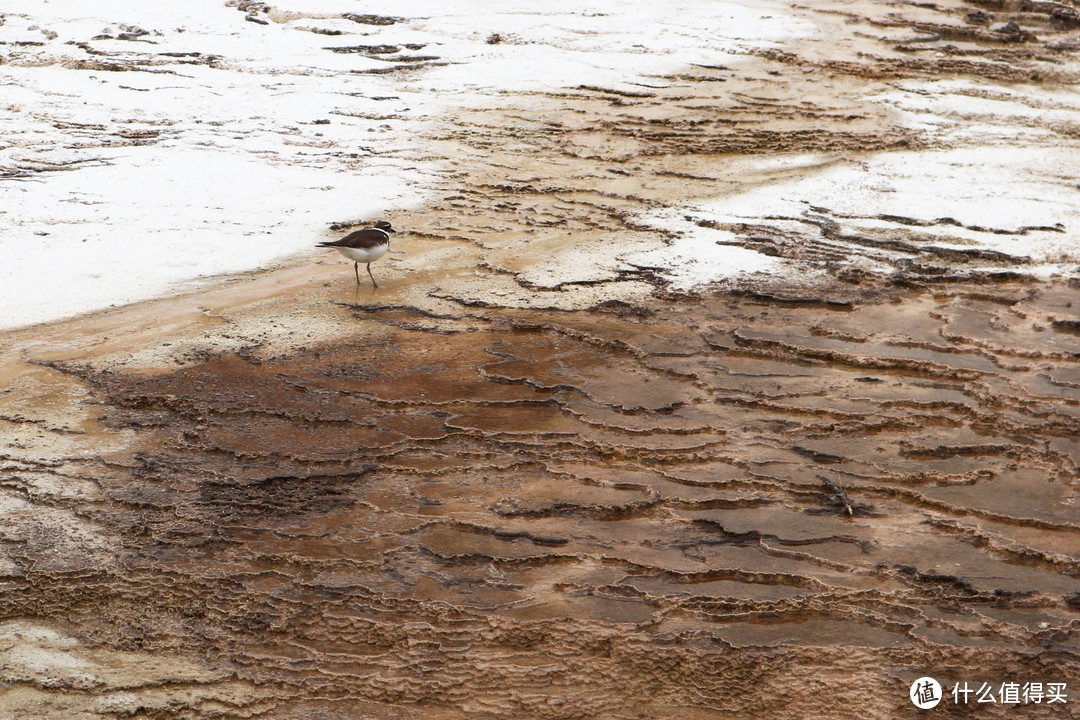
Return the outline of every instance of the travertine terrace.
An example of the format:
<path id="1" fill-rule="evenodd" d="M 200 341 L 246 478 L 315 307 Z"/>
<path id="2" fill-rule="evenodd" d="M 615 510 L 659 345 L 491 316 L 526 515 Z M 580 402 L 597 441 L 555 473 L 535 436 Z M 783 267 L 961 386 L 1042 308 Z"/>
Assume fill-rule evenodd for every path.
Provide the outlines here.
<path id="1" fill-rule="evenodd" d="M 1080 14 L 1072 3 L 945 0 L 939 3 L 826 2 L 788 8 L 817 32 L 791 48 L 750 52 L 735 66 L 693 66 L 634 90 L 589 85 L 513 96 L 424 123 L 423 161 L 439 164 L 430 200 L 392 215 L 402 255 L 379 263 L 380 290 L 355 286 L 351 266 L 315 253 L 174 297 L 8 332 L 0 340 L 0 716 L 54 720 L 114 718 L 416 719 L 513 718 L 915 718 L 907 687 L 922 674 L 952 683 L 1066 682 L 1069 703 L 940 705 L 939 717 L 1072 717 L 1080 697 L 1080 475 L 1080 322 L 1076 309 L 1076 99 Z M 755 272 L 708 268 L 710 256 L 740 261 L 756 256 Z M 246 3 L 238 11 L 276 23 L 271 6 Z M 132 73 L 147 69 L 108 54 L 94 59 Z"/>

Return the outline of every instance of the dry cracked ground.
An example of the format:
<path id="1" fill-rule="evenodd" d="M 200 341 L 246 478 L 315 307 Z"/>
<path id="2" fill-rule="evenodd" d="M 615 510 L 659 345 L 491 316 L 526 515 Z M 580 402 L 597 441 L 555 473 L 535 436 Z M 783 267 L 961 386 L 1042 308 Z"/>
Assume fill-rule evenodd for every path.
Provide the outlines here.
<path id="1" fill-rule="evenodd" d="M 983 136 L 1024 134 L 1024 115 L 953 116 L 926 128 L 904 123 L 895 108 L 867 100 L 906 80 L 977 82 L 982 95 L 1033 103 L 1033 88 L 1075 84 L 1080 14 L 1071 3 L 946 1 L 939 3 L 821 3 L 797 10 L 833 32 L 793 50 L 756 56 L 737 69 L 693 67 L 663 88 L 627 94 L 596 87 L 515 99 L 505 108 L 461 113 L 431 131 L 430 146 L 447 169 L 446 191 L 427 207 L 395 217 L 407 255 L 376 267 L 382 287 L 353 289 L 351 269 L 339 263 L 295 265 L 184 296 L 5 335 L 0 373 L 0 715 L 18 719 L 179 718 L 346 719 L 377 718 L 891 718 L 916 716 L 907 687 L 922 674 L 953 683 L 1058 682 L 1080 692 L 1080 440 L 1080 322 L 1073 304 L 1080 287 L 1066 278 L 1033 279 L 1015 258 L 979 248 L 940 247 L 929 232 L 1006 233 L 944 217 L 932 227 L 903 216 L 851 217 L 818 205 L 799 215 L 724 226 L 744 245 L 804 269 L 805 280 L 753 276 L 693 294 L 675 290 L 660 265 L 626 262 L 625 249 L 679 238 L 639 218 L 800 170 L 748 161 L 811 151 L 849 159 L 872 150 L 971 147 L 960 131 L 976 122 Z M 942 703 L 941 717 L 1073 717 L 1076 698 L 1066 704 Z M 1029 142 L 1045 151 L 1077 149 L 1076 126 L 1061 122 Z M 1011 234 L 1076 232 L 1049 221 Z"/>

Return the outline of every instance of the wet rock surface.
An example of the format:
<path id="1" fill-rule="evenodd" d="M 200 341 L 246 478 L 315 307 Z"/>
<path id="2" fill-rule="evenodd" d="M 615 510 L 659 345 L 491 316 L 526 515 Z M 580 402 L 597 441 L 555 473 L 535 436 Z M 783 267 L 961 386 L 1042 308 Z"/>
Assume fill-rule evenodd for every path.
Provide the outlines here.
<path id="1" fill-rule="evenodd" d="M 924 674 L 951 683 L 1058 682 L 1080 689 L 1077 476 L 1080 341 L 1070 263 L 1071 101 L 1054 89 L 1074 82 L 1076 39 L 1071 5 L 953 3 L 795 8 L 834 33 L 730 67 L 696 67 L 638 90 L 584 86 L 466 110 L 429 129 L 424 152 L 442 163 L 440 193 L 423 209 L 395 215 L 397 255 L 375 266 L 381 289 L 354 288 L 351 269 L 338 262 L 280 269 L 187 296 L 4 336 L 0 366 L 0 708 L 18 718 L 910 717 L 909 683 Z M 701 247 L 759 254 L 765 275 L 730 275 L 723 284 L 700 288 Z M 975 188 L 942 213 L 921 204 L 938 172 Z M 989 717 L 1067 717 L 1071 704 L 981 704 Z M 327 53 L 383 57 L 406 46 L 331 38 Z M 273 6 L 240 2 L 241 24 L 282 22 Z M 993 195 L 989 169 L 1016 169 L 1018 193 Z M 115 27 L 124 47 L 154 39 L 137 28 Z M 358 14 L 348 23 L 385 27 L 399 18 Z M 987 101 L 958 112 L 955 99 Z"/>
<path id="2" fill-rule="evenodd" d="M 225 352 L 170 372 L 135 372 L 54 361 L 48 371 L 87 390 L 75 404 L 94 415 L 92 436 L 131 439 L 112 455 L 57 454 L 37 462 L 7 454 L 4 614 L 76 634 L 87 644 L 115 652 L 203 658 L 199 689 L 148 678 L 135 694 L 169 716 L 213 716 L 228 697 L 226 716 L 294 717 L 323 709 L 337 717 L 589 716 L 713 717 L 719 708 L 779 717 L 832 716 L 837 704 L 865 711 L 869 691 L 881 716 L 905 713 L 907 679 L 932 666 L 950 680 L 1037 677 L 1076 684 L 1077 568 L 1075 334 L 1053 330 L 1050 319 L 1070 312 L 1071 287 L 1031 282 L 903 289 L 880 285 L 873 301 L 842 301 L 823 294 L 781 299 L 722 293 L 678 303 L 651 300 L 630 317 L 614 309 L 566 312 L 489 310 L 433 321 L 427 314 L 377 303 L 337 309 L 357 320 L 354 334 L 298 350 Z M 12 432 L 81 443 L 78 427 L 50 427 L 24 416 L 4 419 Z M 105 692 L 89 682 L 60 684 L 66 703 Z M 32 677 L 9 675 L 8 682 L 37 687 Z M 1024 709 L 1053 716 L 1052 705 Z"/>

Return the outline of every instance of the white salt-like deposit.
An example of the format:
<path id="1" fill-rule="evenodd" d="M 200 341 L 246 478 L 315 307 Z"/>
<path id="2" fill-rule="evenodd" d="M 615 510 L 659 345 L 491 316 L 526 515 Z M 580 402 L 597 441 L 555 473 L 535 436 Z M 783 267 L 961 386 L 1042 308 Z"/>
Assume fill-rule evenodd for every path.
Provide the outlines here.
<path id="1" fill-rule="evenodd" d="M 35 323 L 174 292 L 199 278 L 260 267 L 313 247 L 331 222 L 392 217 L 395 210 L 418 206 L 439 185 L 440 167 L 425 159 L 420 132 L 450 109 L 502 102 L 506 94 L 591 85 L 632 88 L 693 63 L 728 63 L 750 48 L 770 46 L 811 30 L 785 14 L 781 4 L 701 0 L 667 2 L 475 0 L 469 3 L 327 0 L 280 5 L 254 23 L 221 0 L 161 3 L 124 0 L 28 2 L 7 3 L 0 38 L 8 62 L 0 67 L 0 329 Z M 406 73 L 370 74 L 393 65 L 395 57 L 328 51 L 328 47 L 416 45 L 400 54 L 437 57 Z M 124 63 L 139 59 L 142 71 L 88 70 L 87 62 Z M 347 13 L 392 16 L 400 21 L 389 25 L 364 24 L 342 17 Z M 497 32 L 505 42 L 487 42 Z"/>

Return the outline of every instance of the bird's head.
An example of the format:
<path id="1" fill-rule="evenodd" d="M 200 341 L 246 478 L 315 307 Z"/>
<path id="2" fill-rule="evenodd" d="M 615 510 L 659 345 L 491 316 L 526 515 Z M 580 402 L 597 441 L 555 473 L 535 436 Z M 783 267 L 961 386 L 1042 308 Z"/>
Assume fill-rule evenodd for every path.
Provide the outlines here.
<path id="1" fill-rule="evenodd" d="M 373 227 L 384 231 L 389 233 L 394 231 L 390 223 L 386 221 L 378 221 L 374 223 Z"/>

